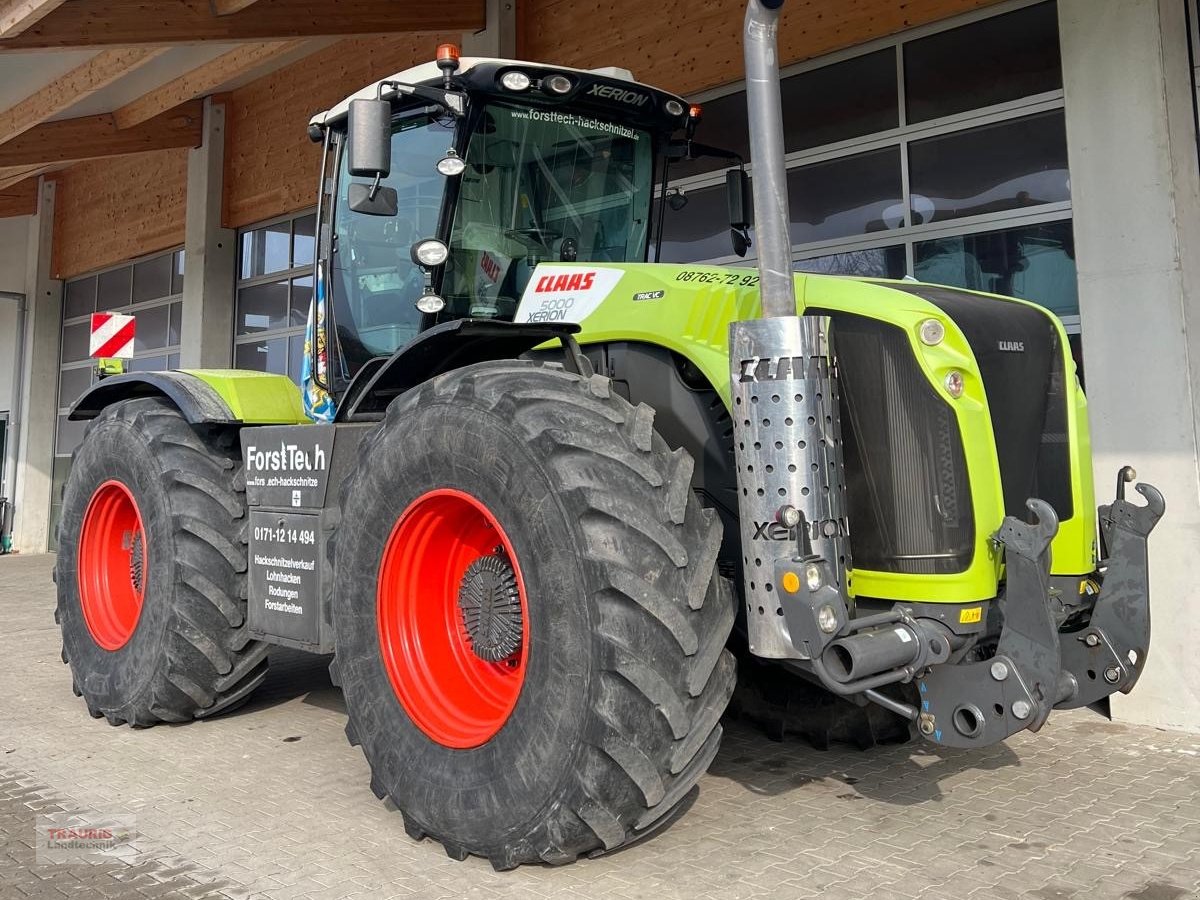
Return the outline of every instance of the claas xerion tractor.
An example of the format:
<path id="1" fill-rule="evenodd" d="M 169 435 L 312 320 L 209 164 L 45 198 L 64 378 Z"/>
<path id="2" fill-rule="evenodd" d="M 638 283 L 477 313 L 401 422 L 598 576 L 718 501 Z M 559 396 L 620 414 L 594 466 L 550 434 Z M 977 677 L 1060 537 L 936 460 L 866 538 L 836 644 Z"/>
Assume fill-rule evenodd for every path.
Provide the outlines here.
<path id="1" fill-rule="evenodd" d="M 1146 662 L 1149 638 L 1146 538 L 1165 508 L 1158 490 L 1141 483 L 1142 505 L 1123 497 L 1132 469 L 1119 472 L 1114 502 L 1094 510 L 1086 407 L 1061 323 L 1033 303 L 919 283 L 793 273 L 774 32 L 783 0 L 750 0 L 744 33 L 753 170 L 753 235 L 748 178 L 733 155 L 695 141 L 696 118 L 683 99 L 636 82 L 625 70 L 583 70 L 499 59 L 464 59 L 444 45 L 435 60 L 369 86 L 311 121 L 310 136 L 322 144 L 315 284 L 301 391 L 283 376 L 228 370 L 130 374 L 100 380 L 70 414 L 91 421 L 65 488 L 57 565 L 58 614 L 75 690 L 93 716 L 138 727 L 208 717 L 239 705 L 264 679 L 271 644 L 334 655 L 330 673 L 345 694 L 349 736 L 371 763 L 373 792 L 394 802 L 410 835 L 438 839 L 452 857 L 484 856 L 500 869 L 615 849 L 661 826 L 714 760 L 739 654 L 759 677 L 818 687 L 848 710 L 887 716 L 934 744 L 973 749 L 1042 726 L 1053 709 L 1106 705 L 1109 694 L 1132 689 Z M 732 241 L 739 254 L 753 242 L 758 268 L 646 263 L 661 232 L 670 162 L 707 153 L 727 159 Z"/>

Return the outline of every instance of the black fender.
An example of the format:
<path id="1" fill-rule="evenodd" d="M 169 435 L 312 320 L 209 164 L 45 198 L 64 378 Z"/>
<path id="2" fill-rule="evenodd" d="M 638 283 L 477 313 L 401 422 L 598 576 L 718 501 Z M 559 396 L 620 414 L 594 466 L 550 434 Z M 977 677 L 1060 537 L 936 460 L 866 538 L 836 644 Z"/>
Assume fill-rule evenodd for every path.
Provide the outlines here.
<path id="1" fill-rule="evenodd" d="M 339 404 L 337 422 L 378 421 L 392 400 L 409 390 L 441 374 L 480 362 L 518 358 L 540 344 L 555 339 L 560 340 L 567 349 L 568 364 L 577 369 L 578 348 L 572 337 L 580 328 L 576 323 L 532 324 L 476 319 L 459 319 L 439 324 L 425 331 L 385 360 L 370 362 L 360 370 Z"/>
<path id="2" fill-rule="evenodd" d="M 596 372 L 611 378 L 615 390 L 633 404 L 644 403 L 655 409 L 655 427 L 670 447 L 686 449 L 695 462 L 693 486 L 704 505 L 715 509 L 722 520 L 725 530 L 720 558 L 724 574 L 728 575 L 740 567 L 741 559 L 738 514 L 737 476 L 733 440 L 733 424 L 723 399 L 699 368 L 684 356 L 661 346 L 647 343 L 618 341 L 582 345 L 581 349 Z M 562 351 L 540 351 L 536 354 L 562 360 Z"/>
<path id="3" fill-rule="evenodd" d="M 121 401 L 145 397 L 164 397 L 174 404 L 190 424 L 240 424 L 221 395 L 203 380 L 183 372 L 147 372 L 123 374 L 103 379 L 89 388 L 71 407 L 68 418 L 75 421 L 95 419 L 104 408 Z"/>

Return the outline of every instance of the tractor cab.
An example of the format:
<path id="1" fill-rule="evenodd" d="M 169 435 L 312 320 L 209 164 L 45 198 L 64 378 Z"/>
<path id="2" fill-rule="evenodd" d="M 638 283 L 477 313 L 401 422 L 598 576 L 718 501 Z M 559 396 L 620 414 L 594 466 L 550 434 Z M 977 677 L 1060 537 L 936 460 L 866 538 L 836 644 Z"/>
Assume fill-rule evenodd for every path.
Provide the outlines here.
<path id="1" fill-rule="evenodd" d="M 368 87 L 312 120 L 310 132 L 325 148 L 316 302 L 311 319 L 306 394 L 322 393 L 310 407 L 320 416 L 320 400 L 334 401 L 369 360 L 389 356 L 433 324 L 459 318 L 511 320 L 532 273 L 540 262 L 644 262 L 650 242 L 656 163 L 670 145 L 671 135 L 688 126 L 695 113 L 682 99 L 638 83 L 625 69 L 581 70 L 496 59 L 459 59 L 453 46 L 442 45 L 436 63 L 424 64 Z"/>

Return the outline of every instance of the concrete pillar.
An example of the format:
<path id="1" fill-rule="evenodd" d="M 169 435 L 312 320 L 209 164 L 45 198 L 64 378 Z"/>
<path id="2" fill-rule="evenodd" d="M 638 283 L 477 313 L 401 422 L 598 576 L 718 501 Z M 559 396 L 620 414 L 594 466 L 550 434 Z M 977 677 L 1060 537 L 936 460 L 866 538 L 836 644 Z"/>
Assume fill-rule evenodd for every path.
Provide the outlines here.
<path id="1" fill-rule="evenodd" d="M 181 368 L 211 368 L 230 367 L 232 360 L 232 343 L 235 297 L 236 233 L 222 225 L 223 177 L 226 133 L 224 105 L 209 97 L 204 102 L 203 140 L 201 146 L 189 151 L 185 235 L 185 269 L 181 330 Z"/>
<path id="2" fill-rule="evenodd" d="M 51 258 L 56 184 L 43 178 L 39 183 L 38 205 L 28 235 L 25 291 L 27 304 L 24 362 L 21 389 L 21 417 L 14 496 L 14 549 L 24 553 L 42 553 L 48 548 L 52 476 L 57 418 L 57 399 L 62 317 L 62 282 L 51 277 Z"/>
<path id="3" fill-rule="evenodd" d="M 21 366 L 21 343 L 24 333 L 24 319 L 28 233 L 31 219 L 27 216 L 0 218 L 0 413 L 8 413 L 6 444 L 0 462 L 0 497 L 12 498 L 16 468 L 17 448 L 16 441 L 22 417 L 20 410 Z"/>
<path id="4" fill-rule="evenodd" d="M 464 34 L 462 41 L 462 52 L 464 56 L 491 57 L 513 59 L 517 57 L 517 25 L 516 0 L 486 0 L 485 28 L 478 32 Z"/>
<path id="5" fill-rule="evenodd" d="M 1150 541 L 1153 636 L 1147 670 L 1131 697 L 1114 696 L 1114 715 L 1124 720 L 1200 731 L 1200 614 L 1195 605 L 1197 561 L 1200 557 L 1200 477 L 1198 471 L 1197 407 L 1200 390 L 1200 182 L 1183 3 L 1178 0 L 1058 0 L 1084 352 L 1098 499 L 1111 498 L 1118 466 L 1128 463 L 1165 493 L 1168 511 Z"/>

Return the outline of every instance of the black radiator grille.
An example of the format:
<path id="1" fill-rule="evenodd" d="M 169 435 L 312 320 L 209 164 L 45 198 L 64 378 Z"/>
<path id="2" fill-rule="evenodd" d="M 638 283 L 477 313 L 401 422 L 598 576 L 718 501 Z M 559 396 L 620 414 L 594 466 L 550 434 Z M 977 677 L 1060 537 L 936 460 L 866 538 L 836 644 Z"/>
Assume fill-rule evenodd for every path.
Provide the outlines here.
<path id="1" fill-rule="evenodd" d="M 1051 504 L 1062 521 L 1073 516 L 1067 419 L 1067 404 L 1071 395 L 1065 374 L 1064 351 L 1055 328 L 1045 312 L 1026 305 L 945 288 L 922 285 L 895 286 L 935 304 L 954 320 L 966 337 L 977 362 L 989 403 L 1004 496 L 1006 514 L 1027 519 L 1026 500 L 1034 496 Z"/>
<path id="2" fill-rule="evenodd" d="M 965 570 L 972 560 L 974 541 L 973 511 L 962 441 L 953 411 L 927 380 L 917 364 L 904 331 L 894 326 L 861 316 L 830 312 L 840 388 L 850 536 L 855 568 L 910 574 L 952 574 Z"/>

